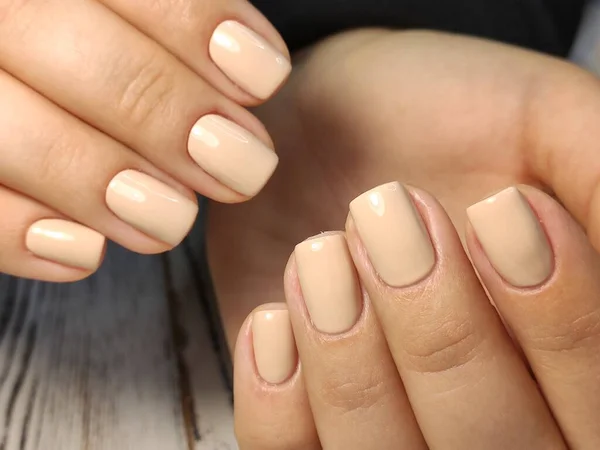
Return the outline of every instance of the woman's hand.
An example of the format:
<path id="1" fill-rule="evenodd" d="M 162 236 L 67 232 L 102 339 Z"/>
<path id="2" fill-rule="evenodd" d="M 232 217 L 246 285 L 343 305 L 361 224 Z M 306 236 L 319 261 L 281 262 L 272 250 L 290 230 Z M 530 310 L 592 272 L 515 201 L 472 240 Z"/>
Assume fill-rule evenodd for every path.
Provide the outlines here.
<path id="1" fill-rule="evenodd" d="M 468 208 L 467 245 L 475 271 L 448 216 L 432 195 L 392 182 L 369 191 L 352 201 L 345 233 L 320 234 L 296 246 L 285 273 L 286 304 L 261 305 L 246 321 L 238 339 L 235 357 L 236 432 L 242 450 L 323 450 L 468 449 L 503 450 L 597 449 L 600 445 L 600 388 L 597 381 L 600 370 L 600 258 L 574 220 L 555 200 L 534 188 L 511 187 Z M 497 309 L 488 300 L 486 289 Z"/>
<path id="2" fill-rule="evenodd" d="M 255 195 L 270 177 L 278 162 L 269 137 L 258 120 L 241 107 L 257 105 L 272 95 L 285 80 L 291 68 L 285 46 L 273 27 L 245 0 L 134 1 L 130 0 L 0 0 L 0 272 L 58 282 L 86 277 L 100 265 L 106 237 L 136 252 L 153 253 L 167 250 L 181 241 L 196 218 L 197 206 L 193 190 L 220 202 L 241 202 Z"/>
<path id="3" fill-rule="evenodd" d="M 465 209 L 474 202 L 505 187 L 522 183 L 535 186 L 555 195 L 585 229 L 595 247 L 600 249 L 600 198 L 597 183 L 600 176 L 600 83 L 594 76 L 564 61 L 496 43 L 442 33 L 365 30 L 342 34 L 317 45 L 296 61 L 294 74 L 279 95 L 257 111 L 275 140 L 281 162 L 275 175 L 262 194 L 251 202 L 234 206 L 210 204 L 208 242 L 211 271 L 231 345 L 246 315 L 261 303 L 282 301 L 281 271 L 296 243 L 321 231 L 340 228 L 346 219 L 348 203 L 362 191 L 393 179 L 426 189 L 438 198 L 461 234 L 465 228 Z"/>
<path id="4" fill-rule="evenodd" d="M 414 32 L 356 31 L 330 39 L 305 54 L 285 90 L 259 112 L 276 141 L 282 162 L 272 182 L 256 200 L 235 208 L 212 203 L 209 215 L 208 245 L 211 273 L 231 343 L 249 312 L 265 302 L 276 302 L 251 315 L 242 327 L 235 358 L 237 431 L 243 449 L 373 448 L 494 449 L 596 448 L 600 445 L 598 371 L 600 346 L 599 257 L 585 234 L 599 248 L 597 179 L 600 175 L 600 85 L 595 77 L 563 61 L 499 44 L 445 34 Z M 343 230 L 350 201 L 366 189 L 397 179 L 432 192 L 442 206 L 422 191 L 411 191 L 434 248 L 433 259 L 405 209 L 399 220 L 368 233 L 362 230 L 354 209 L 344 235 L 320 237 L 293 250 L 297 243 L 324 230 Z M 557 196 L 566 209 L 537 189 L 512 190 L 471 210 L 470 226 L 465 209 L 491 194 L 524 182 Z M 454 232 L 456 228 L 500 314 L 491 305 Z M 374 192 L 372 209 L 389 210 Z M 367 295 L 357 301 L 353 278 Z M 291 252 L 284 291 L 281 275 Z M 343 255 L 346 238 L 352 258 Z M 302 364 L 296 367 L 295 349 Z"/>

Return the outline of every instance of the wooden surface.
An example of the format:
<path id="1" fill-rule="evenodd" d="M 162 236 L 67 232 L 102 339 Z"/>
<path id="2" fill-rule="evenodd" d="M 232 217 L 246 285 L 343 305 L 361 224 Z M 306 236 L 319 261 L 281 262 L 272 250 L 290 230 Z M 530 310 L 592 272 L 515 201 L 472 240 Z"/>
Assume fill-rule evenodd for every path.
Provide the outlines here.
<path id="1" fill-rule="evenodd" d="M 211 328 L 207 319 L 207 306 L 199 298 L 198 250 L 199 242 L 197 235 L 167 256 L 137 256 L 114 246 L 109 247 L 105 264 L 93 278 L 76 284 L 58 285 L 20 280 L 0 275 L 0 450 L 224 450 L 237 448 L 232 433 L 232 412 L 224 368 L 219 364 Z"/>

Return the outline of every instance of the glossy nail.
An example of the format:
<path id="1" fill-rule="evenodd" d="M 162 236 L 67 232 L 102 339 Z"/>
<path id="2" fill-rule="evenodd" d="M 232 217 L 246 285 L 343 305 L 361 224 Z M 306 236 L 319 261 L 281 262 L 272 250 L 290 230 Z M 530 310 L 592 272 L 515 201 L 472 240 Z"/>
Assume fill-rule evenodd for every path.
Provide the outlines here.
<path id="1" fill-rule="evenodd" d="M 469 220 L 484 251 L 496 271 L 509 283 L 517 287 L 531 287 L 541 284 L 551 275 L 553 268 L 553 256 L 549 243 L 536 215 L 532 210 L 528 202 L 522 195 L 517 188 L 511 187 L 468 208 L 467 212 Z"/>
<path id="2" fill-rule="evenodd" d="M 263 38 L 245 26 L 237 22 L 229 20 L 222 23 L 217 27 L 212 36 L 209 47 L 210 56 L 216 65 L 235 83 L 251 95 L 260 99 L 266 99 L 272 95 L 285 80 L 291 71 L 291 64 L 287 57 L 278 51 Z"/>
<path id="3" fill-rule="evenodd" d="M 421 217 L 415 207 L 408 191 L 400 183 L 392 182 L 373 189 L 363 194 L 351 202 L 350 211 L 360 237 L 364 244 L 373 266 L 383 281 L 394 287 L 402 287 L 416 283 L 429 274 L 435 263 L 435 253 L 426 228 Z"/>
<path id="4" fill-rule="evenodd" d="M 294 373 L 297 362 L 297 352 L 287 309 L 268 311 L 258 311 L 253 314 L 252 323 L 253 348 L 257 369 L 262 379 L 271 384 L 279 384 L 287 380 Z"/>
<path id="5" fill-rule="evenodd" d="M 89 270 L 96 270 L 100 265 L 105 245 L 105 237 L 94 230 L 73 222 L 59 219 L 44 219 L 32 224 L 26 234 L 26 248 L 37 256 L 52 261 L 71 267 Z"/>
<path id="6" fill-rule="evenodd" d="M 330 233 L 313 237 L 297 245 L 295 249 L 295 256 L 298 275 L 305 303 L 314 325 L 321 332 L 331 334 L 338 334 L 347 331 L 353 327 L 360 315 L 362 303 L 357 275 L 350 255 L 344 235 L 340 233 Z"/>
<path id="7" fill-rule="evenodd" d="M 193 224 L 197 215 L 198 207 L 194 202 L 172 188 L 150 176 L 134 170 L 127 170 L 118 174 L 111 180 L 106 193 L 106 203 L 116 216 L 143 232 L 157 239 L 174 246 L 180 243 L 189 231 Z"/>
<path id="8" fill-rule="evenodd" d="M 248 196 L 254 196 L 261 190 L 273 173 L 278 163 L 278 158 L 275 152 L 242 127 L 218 115 L 208 115 L 201 118 L 193 127 L 188 140 L 188 151 L 193 160 L 208 173 L 227 186 L 241 194 Z"/>

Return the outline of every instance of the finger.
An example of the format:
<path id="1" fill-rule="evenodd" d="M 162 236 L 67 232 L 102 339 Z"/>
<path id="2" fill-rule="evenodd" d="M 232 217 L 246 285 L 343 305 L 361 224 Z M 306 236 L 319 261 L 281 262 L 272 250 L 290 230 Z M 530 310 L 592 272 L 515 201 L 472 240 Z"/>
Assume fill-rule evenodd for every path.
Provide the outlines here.
<path id="1" fill-rule="evenodd" d="M 320 127 L 328 119 L 334 126 L 341 120 L 364 123 L 376 135 L 393 121 L 394 132 L 388 152 L 411 169 L 403 172 L 406 179 L 419 180 L 419 174 L 413 167 L 424 166 L 429 176 L 422 179 L 434 189 L 445 205 L 456 210 L 456 220 L 462 219 L 463 199 L 469 199 L 484 185 L 496 185 L 500 188 L 515 177 L 531 184 L 537 183 L 556 194 L 562 204 L 585 228 L 595 248 L 600 251 L 600 160 L 599 156 L 600 128 L 600 78 L 568 62 L 515 47 L 463 36 L 426 32 L 399 32 L 374 40 L 377 45 L 354 45 L 351 52 L 335 49 L 343 56 L 337 64 L 349 64 L 348 77 L 324 77 L 324 82 L 311 84 L 311 94 L 318 97 L 333 83 L 343 83 L 336 89 L 348 92 L 347 96 L 330 103 L 332 107 L 317 117 Z M 469 173 L 476 184 L 470 185 L 452 177 L 451 173 Z M 420 148 L 420 152 L 397 152 L 396 148 Z M 354 38 L 359 44 L 371 35 L 358 34 Z M 394 163 L 382 171 L 393 177 Z M 359 143 L 362 132 L 348 138 Z M 394 95 L 389 95 L 389 86 L 397 87 Z M 390 101 L 372 102 L 373 96 Z M 366 70 L 379 65 L 387 70 Z M 355 106 L 369 103 L 373 109 Z M 353 42 L 348 36 L 340 42 Z M 362 150 L 358 144 L 356 152 L 362 155 Z M 448 171 L 450 164 L 457 171 Z M 383 109 L 390 114 L 379 114 Z"/>
<path id="2" fill-rule="evenodd" d="M 2 213 L 0 220 L 0 272 L 11 275 L 32 279 L 55 282 L 77 281 L 90 275 L 98 268 L 104 256 L 105 238 L 97 232 L 69 220 L 65 220 L 59 213 L 0 185 L 0 209 Z"/>
<path id="3" fill-rule="evenodd" d="M 287 308 L 284 304 L 268 304 L 257 308 L 247 319 L 242 327 L 238 337 L 234 358 L 234 395 L 236 436 L 241 450 L 318 450 L 320 446 L 309 406 L 301 370 L 297 365 L 297 354 Z"/>
<path id="4" fill-rule="evenodd" d="M 272 95 L 288 76 L 291 68 L 287 49 L 282 39 L 272 26 L 251 4 L 244 0 L 222 0 L 217 2 L 209 0 L 190 0 L 180 1 L 160 0 L 149 7 L 146 1 L 100 0 L 139 29 L 165 47 L 212 85 L 239 103 L 254 105 Z"/>
<path id="5" fill-rule="evenodd" d="M 350 248 L 362 281 L 373 303 L 419 424 L 430 449 L 473 448 L 497 449 L 516 448 L 529 449 L 564 448 L 561 435 L 542 397 L 483 290 L 464 252 L 460 240 L 444 210 L 431 196 L 417 190 L 408 191 L 398 183 L 390 183 L 378 187 L 360 196 L 351 203 L 347 231 Z"/>
<path id="6" fill-rule="evenodd" d="M 143 253 L 155 253 L 164 251 L 178 244 L 185 236 L 194 222 L 198 208 L 193 194 L 160 172 L 137 154 L 80 121 L 10 76 L 0 70 L 0 146 L 0 183 L 16 191 L 24 194 L 95 230 L 128 248 Z"/>
<path id="7" fill-rule="evenodd" d="M 600 257 L 590 245 L 583 231 L 555 200 L 532 188 L 524 186 L 505 190 L 469 208 L 468 246 L 473 260 L 487 288 L 524 351 L 549 404 L 571 448 L 576 449 L 595 449 L 600 447 L 600 425 L 596 419 L 600 408 L 600 387 L 597 380 L 600 368 Z"/>
<path id="8" fill-rule="evenodd" d="M 597 125 L 600 121 L 600 81 L 591 74 L 570 64 L 549 58 L 540 58 L 534 70 L 530 72 L 528 78 L 531 88 L 528 92 L 524 103 L 528 119 L 523 125 L 522 137 L 523 147 L 529 167 L 535 176 L 548 185 L 566 207 L 585 227 L 590 239 L 597 250 L 600 250 L 600 158 L 598 158 L 598 142 L 600 138 L 600 129 Z M 520 58 L 515 58 L 515 66 L 522 61 L 526 62 L 532 55 L 517 53 Z M 523 64 L 525 69 L 531 68 L 531 64 Z"/>
<path id="9" fill-rule="evenodd" d="M 127 23 L 114 13 L 93 0 L 51 0 L 20 2 L 23 7 L 11 9 L 0 24 L 0 66 L 59 105 L 137 152 L 190 188 L 217 200 L 232 202 L 244 200 L 260 191 L 273 172 L 278 161 L 269 138 L 261 124 L 248 112 L 224 97 L 163 48 Z"/>
<path id="10" fill-rule="evenodd" d="M 335 448 L 351 450 L 423 449 L 427 448 L 415 419 L 384 337 L 368 300 L 363 305 L 360 288 L 343 233 L 329 233 L 314 237 L 298 245 L 286 271 L 285 282 L 286 296 L 310 402 L 321 443 L 325 449 Z"/>

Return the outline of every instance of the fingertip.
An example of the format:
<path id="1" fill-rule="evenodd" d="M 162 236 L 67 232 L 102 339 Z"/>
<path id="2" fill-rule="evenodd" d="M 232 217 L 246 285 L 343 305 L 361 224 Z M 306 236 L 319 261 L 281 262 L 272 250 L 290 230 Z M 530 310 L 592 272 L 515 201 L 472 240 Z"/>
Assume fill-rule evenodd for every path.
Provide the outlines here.
<path id="1" fill-rule="evenodd" d="M 487 285 L 492 284 L 499 288 L 520 291 L 532 290 L 537 292 L 549 288 L 557 283 L 563 283 L 578 271 L 587 271 L 590 264 L 595 264 L 596 254 L 581 227 L 556 199 L 544 192 L 531 186 L 519 185 L 502 191 L 478 203 L 470 208 L 469 220 L 466 229 L 466 241 L 473 263 Z"/>
<path id="2" fill-rule="evenodd" d="M 288 47 L 280 33 L 272 23 L 253 5 L 249 2 L 244 1 L 242 2 L 236 2 L 232 13 L 236 14 L 239 17 L 246 17 L 250 25 L 256 32 L 262 36 L 276 49 L 291 61 L 291 56 Z"/>
<path id="3" fill-rule="evenodd" d="M 5 274 L 31 280 L 52 283 L 72 283 L 84 280 L 95 274 L 97 270 L 82 269 L 69 267 L 49 261 L 41 260 L 25 262 L 24 264 L 18 264 L 14 267 L 4 272 Z"/>
<path id="4" fill-rule="evenodd" d="M 251 384 L 264 388 L 263 384 L 276 385 L 285 382 L 294 375 L 295 371 L 292 367 L 296 365 L 297 354 L 289 351 L 292 345 L 295 349 L 287 305 L 283 303 L 270 303 L 258 306 L 248 315 L 239 331 L 234 352 L 234 363 L 235 373 L 251 381 Z M 264 373 L 278 372 L 273 379 Z M 263 369 L 261 375 L 261 365 Z"/>
<path id="5" fill-rule="evenodd" d="M 283 361 L 285 367 L 290 367 L 290 360 L 286 354 L 286 338 L 273 334 L 283 329 L 281 321 L 287 319 L 290 333 L 289 317 L 275 317 L 280 313 L 287 313 L 287 305 L 280 303 L 271 303 L 257 307 L 246 319 L 238 335 L 234 356 L 234 397 L 235 433 L 241 448 L 256 450 L 287 448 L 313 448 L 314 442 L 318 442 L 299 364 L 295 358 L 293 363 L 294 369 L 284 376 L 278 376 L 284 373 L 276 366 Z M 275 374 L 282 382 L 270 383 L 261 376 L 261 365 L 267 376 Z M 256 325 L 257 318 L 262 329 L 257 330 Z M 254 348 L 258 345 L 269 348 Z"/>

